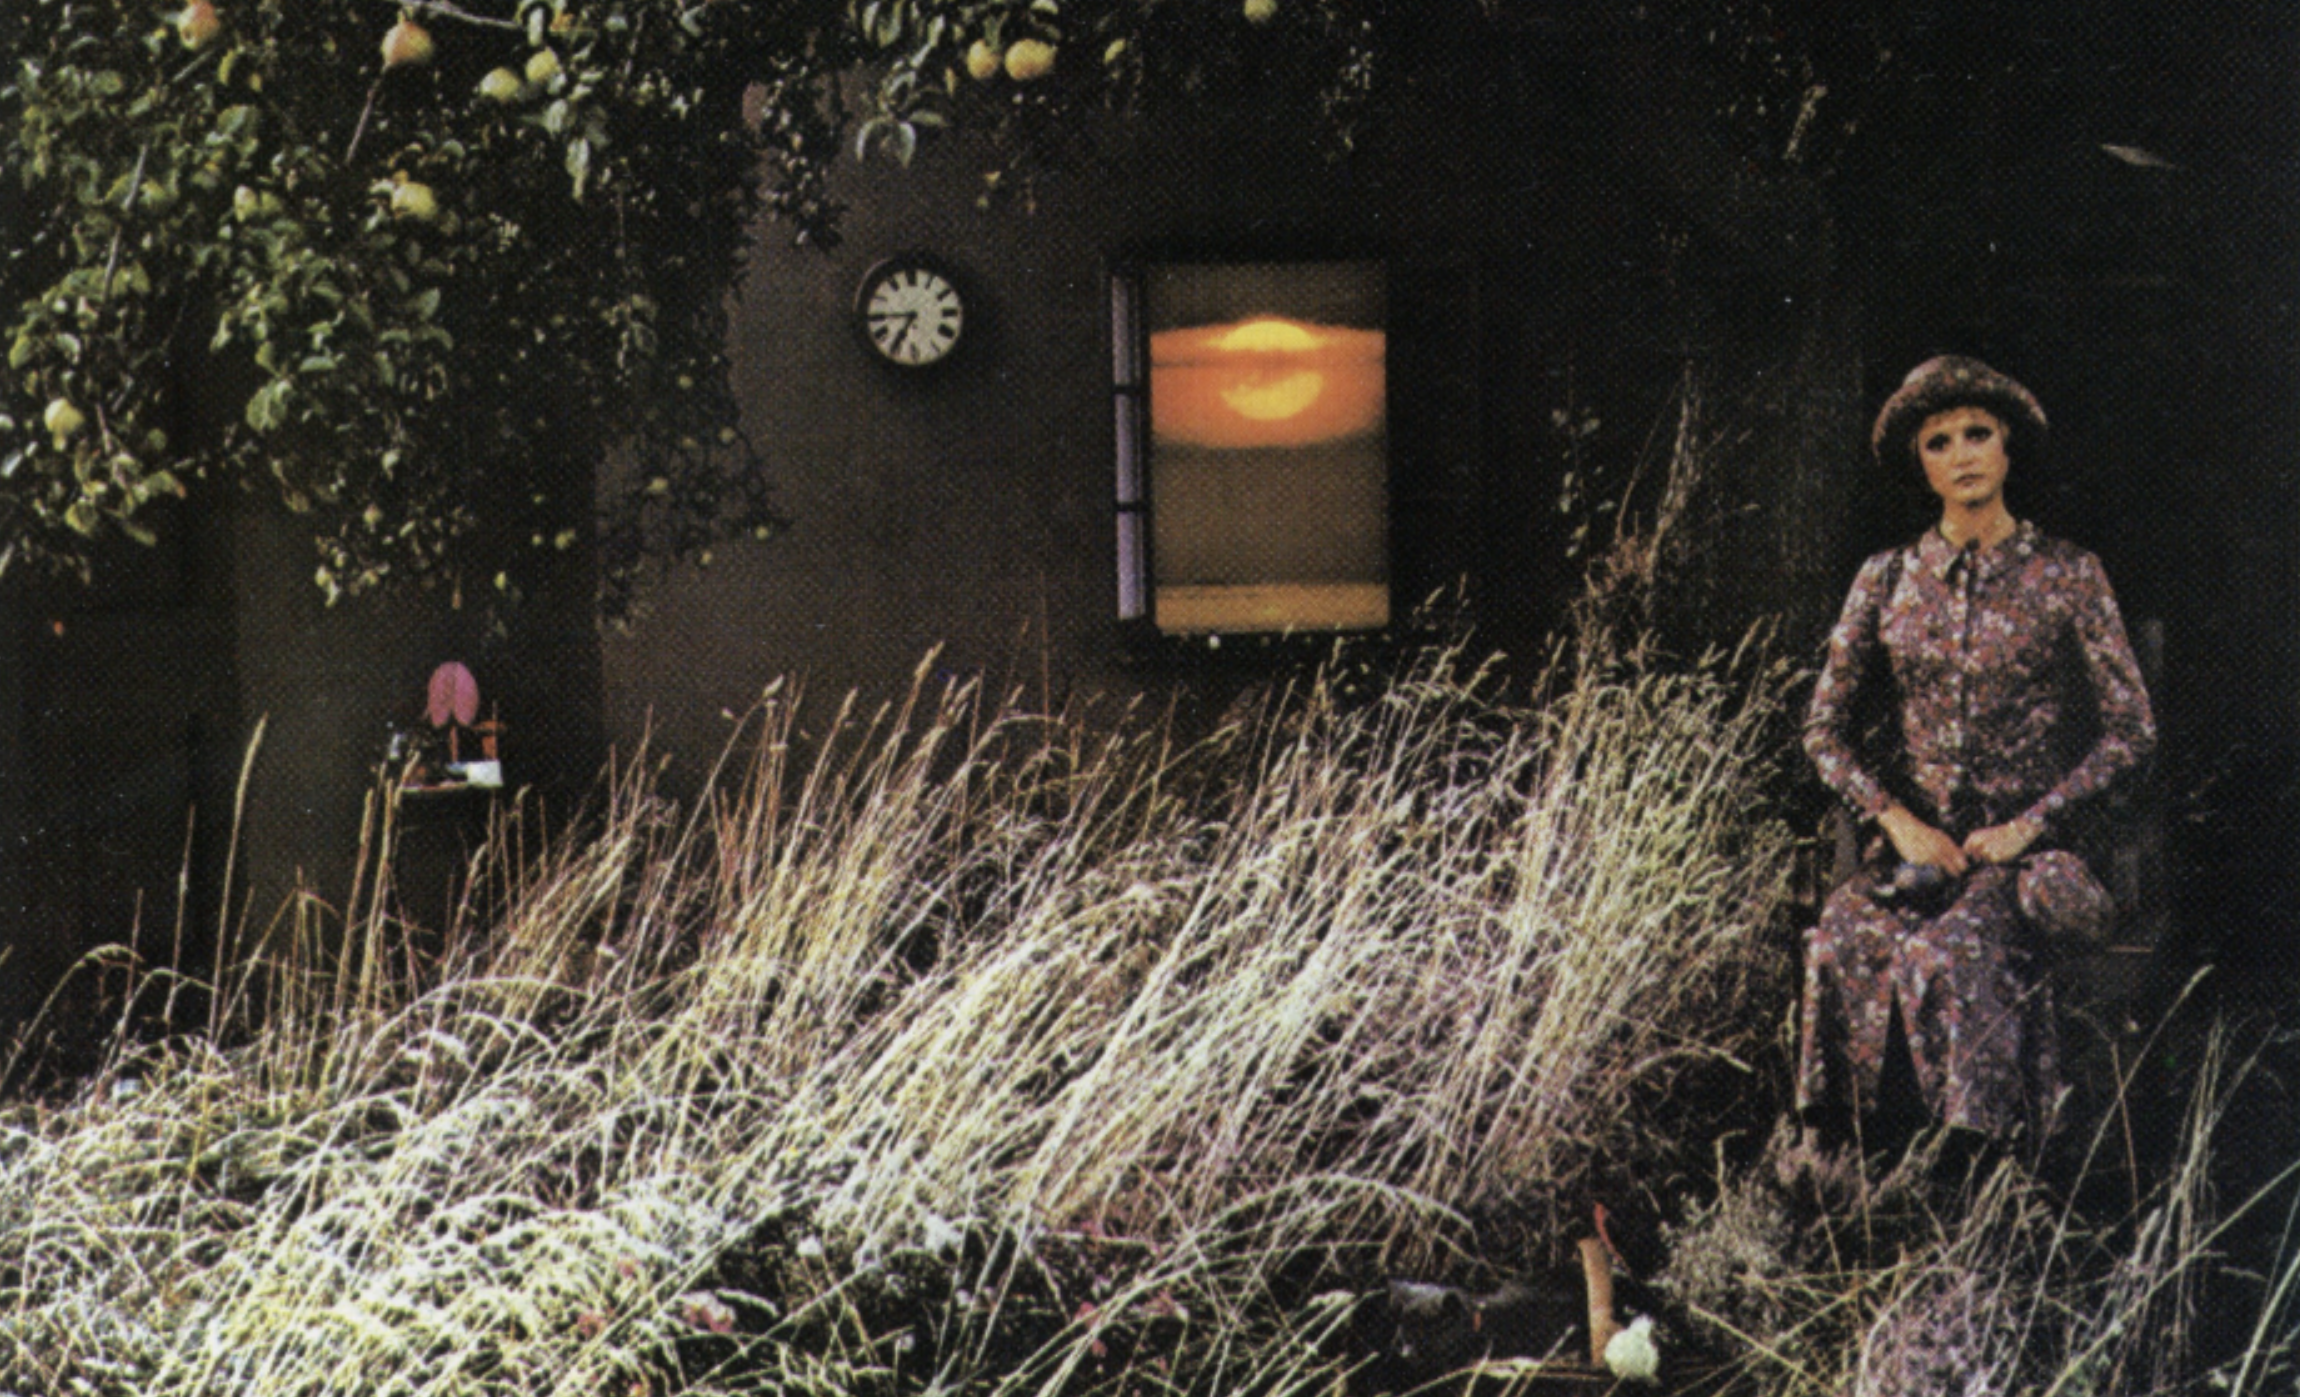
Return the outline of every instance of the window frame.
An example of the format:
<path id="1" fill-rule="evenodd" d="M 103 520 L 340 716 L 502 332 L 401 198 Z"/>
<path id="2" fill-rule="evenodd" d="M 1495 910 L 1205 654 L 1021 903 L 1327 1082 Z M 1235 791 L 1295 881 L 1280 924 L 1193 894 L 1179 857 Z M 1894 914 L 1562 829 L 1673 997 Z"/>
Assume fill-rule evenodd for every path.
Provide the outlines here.
<path id="1" fill-rule="evenodd" d="M 1394 260 L 1381 250 L 1351 247 L 1208 248 L 1186 245 L 1131 250 L 1108 260 L 1105 277 L 1113 409 L 1113 533 L 1116 621 L 1134 644 L 1178 652 L 1240 644 L 1291 649 L 1329 644 L 1339 638 L 1393 635 L 1404 624 L 1399 595 L 1398 448 L 1391 434 L 1396 407 L 1388 341 L 1396 318 Z M 1221 630 L 1186 632 L 1162 631 L 1156 620 L 1157 564 L 1154 541 L 1148 285 L 1152 271 L 1159 266 L 1222 266 L 1344 264 L 1369 264 L 1378 270 L 1384 297 L 1385 366 L 1382 465 L 1382 579 L 1388 620 L 1376 626 Z"/>

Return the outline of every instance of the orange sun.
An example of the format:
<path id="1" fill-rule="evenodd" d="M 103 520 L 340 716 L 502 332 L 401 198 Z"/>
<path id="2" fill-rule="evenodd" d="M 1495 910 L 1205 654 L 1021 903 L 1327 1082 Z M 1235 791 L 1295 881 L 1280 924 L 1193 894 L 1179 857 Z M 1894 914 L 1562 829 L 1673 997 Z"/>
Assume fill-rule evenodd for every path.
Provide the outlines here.
<path id="1" fill-rule="evenodd" d="M 1230 324 L 1166 330 L 1151 335 L 1151 400 L 1153 432 L 1162 439 L 1181 444 L 1213 448 L 1298 447 L 1359 435 L 1379 427 L 1385 410 L 1384 336 L 1382 332 L 1308 324 L 1262 315 Z"/>
<path id="2" fill-rule="evenodd" d="M 1238 414 L 1254 421 L 1271 422 L 1298 416 L 1316 402 L 1325 387 L 1325 375 L 1313 370 L 1300 370 L 1273 381 L 1249 377 L 1219 391 L 1222 401 Z"/>

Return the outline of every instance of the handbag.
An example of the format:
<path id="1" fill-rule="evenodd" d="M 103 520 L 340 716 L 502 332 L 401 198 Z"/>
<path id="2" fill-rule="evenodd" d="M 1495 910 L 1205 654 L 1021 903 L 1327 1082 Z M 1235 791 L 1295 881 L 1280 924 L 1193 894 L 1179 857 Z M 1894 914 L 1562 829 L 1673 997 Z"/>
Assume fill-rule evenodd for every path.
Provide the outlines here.
<path id="1" fill-rule="evenodd" d="M 2028 854 L 2022 860 L 2015 888 L 2020 912 L 2032 927 L 2052 943 L 2092 948 L 2105 944 L 2115 923 L 2115 901 L 2080 856 L 2062 848 Z"/>

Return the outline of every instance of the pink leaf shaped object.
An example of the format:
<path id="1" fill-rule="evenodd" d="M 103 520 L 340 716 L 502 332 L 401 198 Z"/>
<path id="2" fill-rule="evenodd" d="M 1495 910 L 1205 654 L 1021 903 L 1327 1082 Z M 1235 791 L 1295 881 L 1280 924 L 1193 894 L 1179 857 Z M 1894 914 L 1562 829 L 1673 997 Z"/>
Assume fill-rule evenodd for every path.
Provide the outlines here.
<path id="1" fill-rule="evenodd" d="M 680 1317 L 689 1325 L 719 1335 L 731 1334 L 735 1326 L 736 1316 L 734 1311 L 714 1294 L 707 1292 L 690 1292 L 679 1297 Z"/>
<path id="2" fill-rule="evenodd" d="M 461 662 L 449 661 L 438 667 L 430 678 L 427 697 L 427 718 L 434 727 L 445 727 L 451 719 L 459 725 L 468 726 L 476 721 L 479 705 L 479 696 L 475 678 Z"/>

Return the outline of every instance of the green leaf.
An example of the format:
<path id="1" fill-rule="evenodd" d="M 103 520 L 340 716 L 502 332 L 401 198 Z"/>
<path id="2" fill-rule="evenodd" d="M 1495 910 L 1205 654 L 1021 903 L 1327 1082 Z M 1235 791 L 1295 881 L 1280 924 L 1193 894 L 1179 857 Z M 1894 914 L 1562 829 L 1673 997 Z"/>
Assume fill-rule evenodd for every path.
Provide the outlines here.
<path id="1" fill-rule="evenodd" d="M 578 203 L 582 200 L 590 173 L 591 145 L 587 138 L 578 138 L 569 142 L 565 155 L 564 166 L 573 181 L 573 197 Z"/>
<path id="2" fill-rule="evenodd" d="M 259 433 L 267 433 L 286 423 L 287 400 L 292 391 L 292 382 L 286 379 L 275 379 L 251 396 L 243 413 L 247 424 Z"/>

